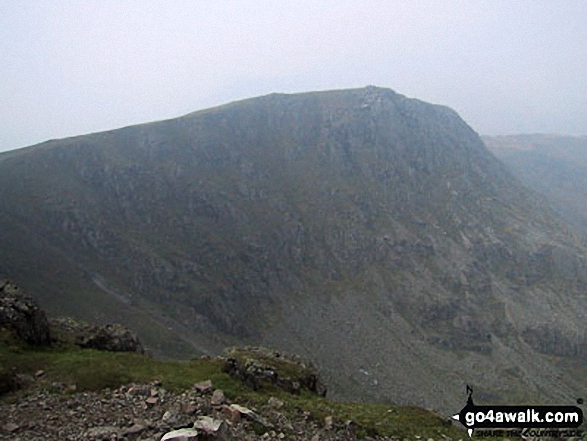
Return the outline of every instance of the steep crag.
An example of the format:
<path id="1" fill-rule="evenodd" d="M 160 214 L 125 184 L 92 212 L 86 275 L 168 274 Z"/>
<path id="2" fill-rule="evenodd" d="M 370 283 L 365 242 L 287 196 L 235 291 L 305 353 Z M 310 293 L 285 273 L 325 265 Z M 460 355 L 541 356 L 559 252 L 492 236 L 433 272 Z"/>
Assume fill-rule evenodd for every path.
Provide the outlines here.
<path id="1" fill-rule="evenodd" d="M 585 246 L 535 193 L 523 187 L 487 149 L 475 132 L 450 109 L 410 99 L 386 89 L 371 88 L 292 95 L 273 94 L 190 114 L 181 118 L 47 143 L 0 155 L 0 229 L 0 271 L 43 295 L 38 299 L 53 313 L 129 324 L 155 354 L 178 355 L 194 350 L 209 354 L 236 343 L 260 344 L 312 356 L 326 376 L 330 394 L 346 397 L 398 401 L 442 409 L 461 409 L 465 382 L 475 385 L 481 397 L 493 400 L 563 400 L 576 395 L 586 379 L 559 366 L 557 356 L 583 367 L 586 355 L 587 270 Z"/>

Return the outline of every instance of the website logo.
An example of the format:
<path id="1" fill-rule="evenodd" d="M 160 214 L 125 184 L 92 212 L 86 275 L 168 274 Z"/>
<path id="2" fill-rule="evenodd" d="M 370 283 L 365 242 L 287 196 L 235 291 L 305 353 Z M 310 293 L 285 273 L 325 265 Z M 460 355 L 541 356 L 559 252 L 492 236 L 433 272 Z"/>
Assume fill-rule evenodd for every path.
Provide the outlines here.
<path id="1" fill-rule="evenodd" d="M 454 420 L 458 421 L 467 428 L 470 438 L 474 430 L 481 429 L 495 429 L 510 430 L 506 435 L 513 436 L 552 436 L 555 432 L 558 437 L 564 432 L 564 437 L 581 435 L 578 427 L 583 423 L 583 412 L 578 406 L 536 406 L 532 405 L 522 406 L 478 406 L 474 404 L 472 396 L 473 389 L 467 384 L 467 403 L 459 413 L 452 416 Z M 490 433 L 484 433 L 483 436 L 499 436 L 498 430 Z M 564 431 L 560 429 L 568 429 Z"/>

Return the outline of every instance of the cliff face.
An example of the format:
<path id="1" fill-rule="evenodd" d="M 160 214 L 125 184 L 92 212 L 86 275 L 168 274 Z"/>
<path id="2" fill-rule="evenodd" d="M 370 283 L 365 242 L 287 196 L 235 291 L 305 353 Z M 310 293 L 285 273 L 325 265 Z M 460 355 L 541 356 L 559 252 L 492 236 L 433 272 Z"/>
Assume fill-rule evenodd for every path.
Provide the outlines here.
<path id="1" fill-rule="evenodd" d="M 44 292 L 41 301 L 50 311 L 94 319 L 129 323 L 155 353 L 185 354 L 187 344 L 207 353 L 236 342 L 259 343 L 312 356 L 329 377 L 329 390 L 341 396 L 395 400 L 445 409 L 461 408 L 464 383 L 474 384 L 482 397 L 551 399 L 572 396 L 584 377 L 570 376 L 548 356 L 563 356 L 581 365 L 586 357 L 587 270 L 584 246 L 532 191 L 526 189 L 488 152 L 480 139 L 452 110 L 406 98 L 388 89 L 371 88 L 293 95 L 269 95 L 191 114 L 177 119 L 46 143 L 0 155 L 0 227 L 8 233 L 0 237 L 0 270 L 33 292 Z"/>

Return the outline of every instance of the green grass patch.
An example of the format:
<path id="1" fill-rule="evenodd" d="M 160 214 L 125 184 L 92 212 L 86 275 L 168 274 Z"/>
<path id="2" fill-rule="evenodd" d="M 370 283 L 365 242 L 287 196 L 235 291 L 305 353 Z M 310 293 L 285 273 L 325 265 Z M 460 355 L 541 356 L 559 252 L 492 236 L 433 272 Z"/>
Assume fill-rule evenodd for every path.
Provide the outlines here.
<path id="1" fill-rule="evenodd" d="M 373 436 L 378 435 L 400 437 L 412 437 L 418 435 L 423 437 L 436 439 L 442 435 L 456 439 L 463 438 L 463 432 L 452 426 L 436 414 L 420 408 L 378 403 L 348 403 L 332 401 L 304 391 L 300 396 L 293 396 L 278 392 L 277 396 L 289 406 L 311 412 L 314 419 L 319 422 L 323 422 L 326 417 L 330 416 L 334 417 L 335 426 L 346 426 L 348 421 L 352 421 L 353 429 L 358 436 Z"/>
<path id="2" fill-rule="evenodd" d="M 266 405 L 269 398 L 275 396 L 285 403 L 282 413 L 308 411 L 318 423 L 323 423 L 326 416 L 333 416 L 337 425 L 343 425 L 351 419 L 355 426 L 354 431 L 360 436 L 380 434 L 390 436 L 407 437 L 417 435 L 435 438 L 442 434 L 457 439 L 462 437 L 462 432 L 447 425 L 440 417 L 422 409 L 383 404 L 347 403 L 334 402 L 304 390 L 300 395 L 293 395 L 271 385 L 265 385 L 257 391 L 250 390 L 239 381 L 222 372 L 223 360 L 211 358 L 204 358 L 188 361 L 158 361 L 137 353 L 105 352 L 64 345 L 50 348 L 36 348 L 2 340 L 0 344 L 0 369 L 3 373 L 10 372 L 33 375 L 40 369 L 46 372 L 35 384 L 49 389 L 54 382 L 76 385 L 77 390 L 98 390 L 106 388 L 115 388 L 128 383 L 148 383 L 156 380 L 161 381 L 166 389 L 173 391 L 188 389 L 198 382 L 210 379 L 214 387 L 222 389 L 229 399 L 256 408 Z M 284 362 L 282 367 L 291 376 L 293 367 Z M 13 395 L 7 395 L 9 401 L 17 398 Z M 252 356 L 260 354 L 248 353 Z"/>
<path id="3" fill-rule="evenodd" d="M 78 390 L 97 390 L 105 388 L 114 388 L 131 382 L 144 383 L 156 380 L 162 381 L 166 388 L 172 390 L 185 389 L 200 381 L 211 379 L 216 387 L 226 388 L 226 393 L 237 393 L 235 381 L 221 371 L 218 361 L 205 359 L 181 362 L 161 361 L 153 360 L 147 356 L 135 353 L 109 352 L 69 347 L 49 348 L 40 348 L 0 345 L 0 365 L 3 369 L 23 374 L 33 375 L 39 370 L 45 371 L 42 382 L 49 384 L 53 382 L 61 382 L 69 384 L 75 384 Z"/>

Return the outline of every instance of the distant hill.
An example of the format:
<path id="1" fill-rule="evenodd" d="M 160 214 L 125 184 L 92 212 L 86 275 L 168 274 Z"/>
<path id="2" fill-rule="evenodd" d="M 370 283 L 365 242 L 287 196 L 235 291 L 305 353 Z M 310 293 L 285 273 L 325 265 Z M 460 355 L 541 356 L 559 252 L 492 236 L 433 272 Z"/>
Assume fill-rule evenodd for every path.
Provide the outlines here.
<path id="1" fill-rule="evenodd" d="M 483 140 L 491 151 L 509 167 L 525 184 L 545 195 L 555 210 L 560 213 L 570 225 L 583 235 L 587 235 L 587 137 L 575 137 L 552 135 L 513 135 L 495 137 L 483 136 Z"/>
<path id="2" fill-rule="evenodd" d="M 415 404 L 448 412 L 462 408 L 466 383 L 475 386 L 477 402 L 574 400 L 585 384 L 587 289 L 586 247 L 536 193 L 526 188 L 490 153 L 475 132 L 451 109 L 407 98 L 388 89 L 369 88 L 290 95 L 272 94 L 193 113 L 176 119 L 50 142 L 0 155 L 0 275 L 12 278 L 33 294 L 50 313 L 103 322 L 122 322 L 137 332 L 148 349 L 160 355 L 183 358 L 194 352 L 216 353 L 225 346 L 240 343 L 268 346 L 314 358 L 334 396 Z"/>

